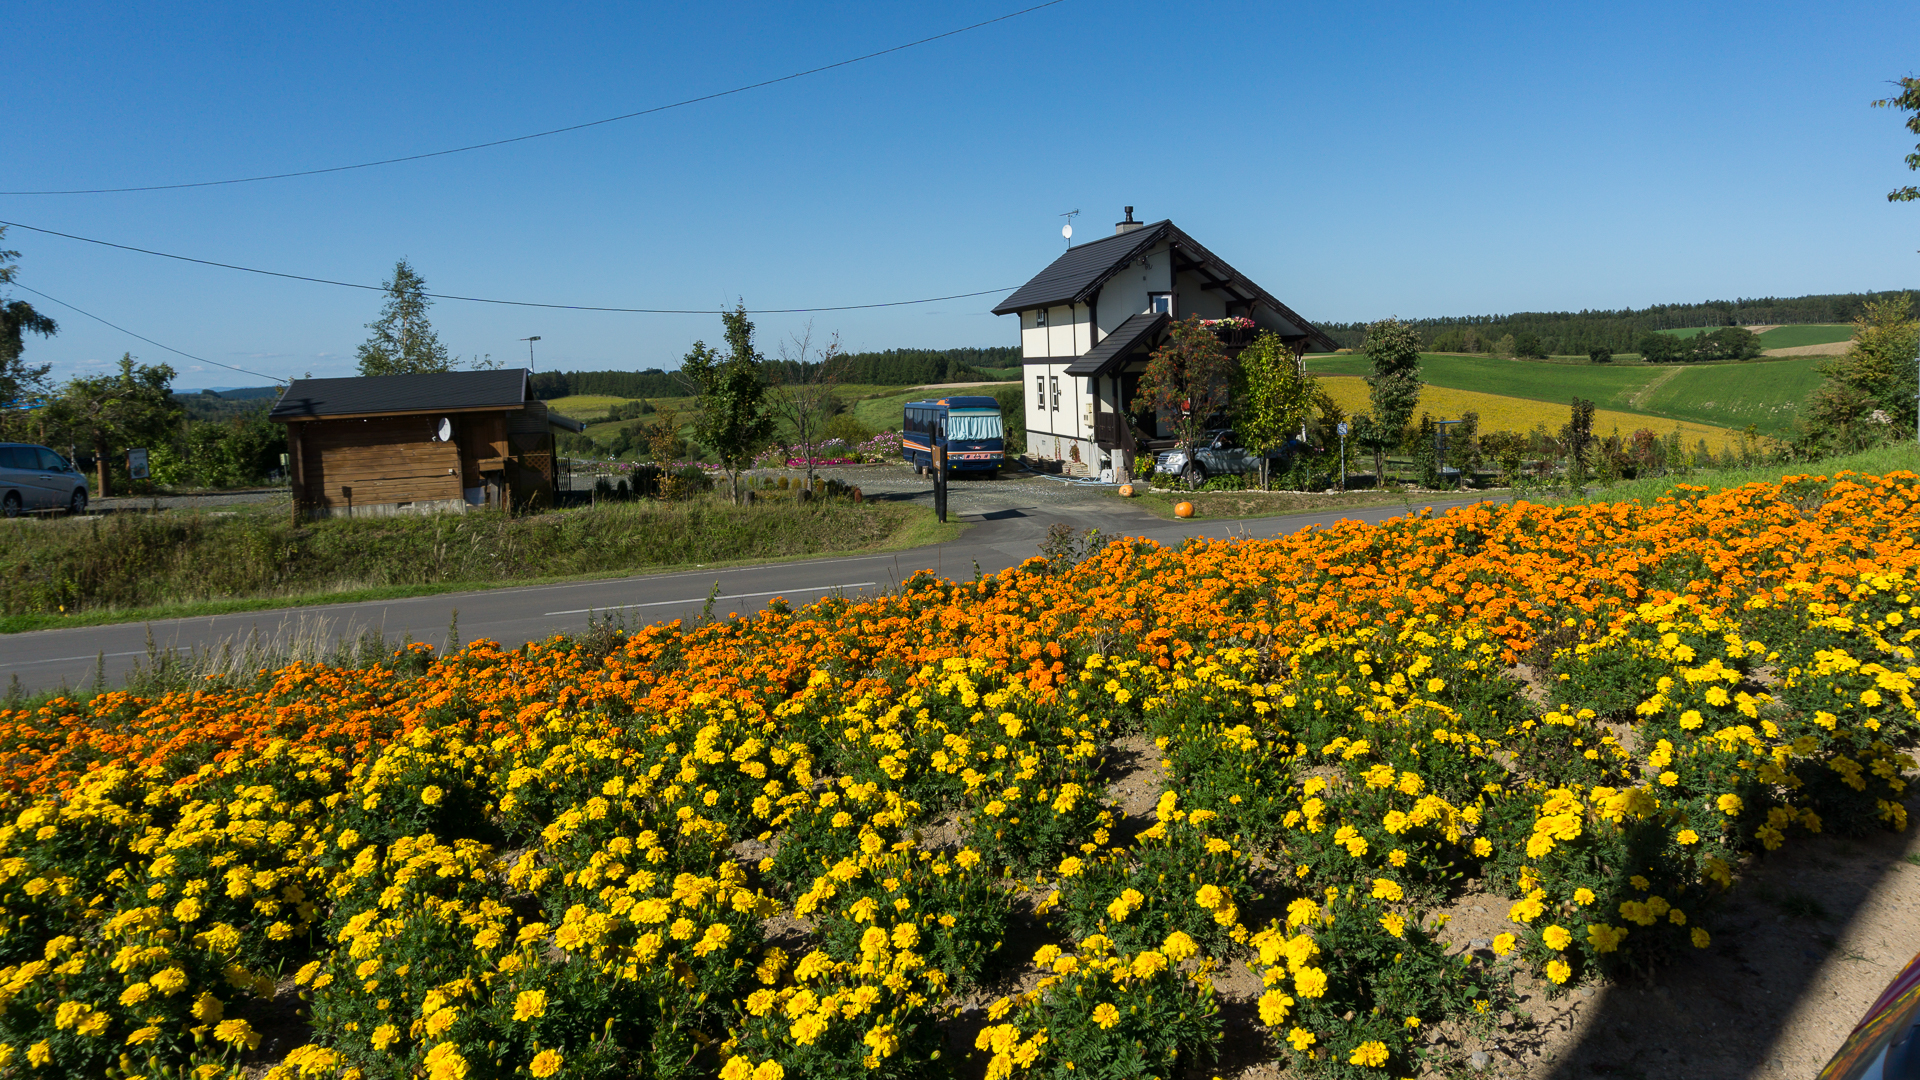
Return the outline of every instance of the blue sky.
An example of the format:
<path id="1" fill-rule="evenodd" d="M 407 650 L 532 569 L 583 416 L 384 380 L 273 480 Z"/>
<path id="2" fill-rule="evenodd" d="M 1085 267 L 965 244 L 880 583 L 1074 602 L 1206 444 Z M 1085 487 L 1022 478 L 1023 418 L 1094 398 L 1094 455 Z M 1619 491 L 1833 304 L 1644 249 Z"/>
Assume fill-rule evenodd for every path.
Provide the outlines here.
<path id="1" fill-rule="evenodd" d="M 1041 11 L 861 64 L 636 120 L 423 162 L 249 185 L 128 194 L 0 197 L 0 219 L 202 258 L 377 285 L 405 255 L 438 293 L 633 307 L 800 307 L 898 300 L 1017 286 L 1059 252 L 1059 213 L 1078 208 L 1081 239 L 1107 234 L 1124 204 L 1179 225 L 1312 320 L 1568 309 L 1920 286 L 1920 205 L 1885 203 L 1884 193 L 1911 180 L 1902 116 L 1866 105 L 1920 65 L 1920 10 L 1909 2 L 1579 4 L 1156 4 L 1069 0 Z M 16 133 L 0 189 L 100 187 L 221 179 L 433 150 L 600 118 L 830 63 L 1017 10 L 1023 0 L 958 0 L 947 4 L 503 5 L 62 3 L 10 8 L 9 103 Z M 175 263 L 12 229 L 24 283 L 175 348 L 277 377 L 350 374 L 378 295 Z M 533 311 L 442 301 L 432 311 L 441 338 L 456 354 L 525 360 L 520 338 L 539 333 L 539 369 L 673 367 L 695 338 L 719 339 L 717 317 Z M 758 318 L 764 352 L 806 327 L 855 349 L 1016 344 L 1016 330 L 986 296 L 883 311 Z M 22 292 L 63 326 L 27 353 L 63 378 L 133 354 L 176 366 L 179 386 L 256 385 L 262 380 L 181 359 Z"/>

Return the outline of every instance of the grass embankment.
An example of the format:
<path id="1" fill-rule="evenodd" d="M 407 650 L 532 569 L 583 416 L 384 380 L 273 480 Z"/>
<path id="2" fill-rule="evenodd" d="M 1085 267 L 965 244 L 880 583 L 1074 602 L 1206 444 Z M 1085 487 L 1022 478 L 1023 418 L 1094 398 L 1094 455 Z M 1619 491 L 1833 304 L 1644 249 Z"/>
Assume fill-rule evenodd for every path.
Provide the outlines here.
<path id="1" fill-rule="evenodd" d="M 1174 508 L 1181 502 L 1192 502 L 1196 519 L 1213 520 L 1268 517 L 1313 513 L 1326 510 L 1360 509 L 1408 504 L 1416 509 L 1434 502 L 1436 498 L 1432 493 L 1422 493 L 1417 499 L 1408 493 L 1368 490 L 1342 492 L 1260 491 L 1204 491 L 1194 492 L 1150 491 L 1121 501 L 1165 519 L 1176 519 Z M 1479 493 L 1468 491 L 1437 496 L 1441 501 L 1452 502 L 1475 497 Z"/>
<path id="2" fill-rule="evenodd" d="M 1653 421 L 1677 421 L 1715 428 L 1741 428 L 1754 424 L 1763 435 L 1783 435 L 1797 417 L 1800 405 L 1822 381 L 1815 368 L 1824 358 L 1812 357 L 1674 365 L 1572 363 L 1445 354 L 1422 354 L 1421 375 L 1428 386 L 1547 403 L 1559 409 L 1547 425 L 1553 431 L 1566 421 L 1565 408 L 1575 395 L 1593 401 L 1599 411 L 1620 415 L 1606 420 L 1596 415 L 1595 430 L 1604 433 L 1617 424 L 1623 434 L 1644 426 L 1663 434 L 1670 428 Z M 1318 375 L 1365 375 L 1369 369 L 1365 356 L 1323 356 L 1309 358 L 1309 370 Z M 1343 408 L 1350 397 L 1359 410 L 1366 410 L 1364 386 L 1328 380 L 1329 389 L 1341 391 Z M 1532 424 L 1517 427 L 1493 423 L 1482 409 L 1482 430 L 1528 430 Z"/>
<path id="3" fill-rule="evenodd" d="M 1803 476 L 1834 478 L 1845 472 L 1877 476 L 1903 471 L 1920 471 L 1920 447 L 1910 441 L 1808 463 L 1761 465 L 1700 470 L 1687 475 L 1673 475 L 1626 481 L 1592 490 L 1581 496 L 1533 496 L 1534 500 L 1573 504 L 1632 502 L 1650 505 L 1662 497 L 1673 495 L 1680 484 L 1716 493 L 1755 483 L 1780 484 L 1790 477 Z"/>
<path id="4" fill-rule="evenodd" d="M 948 538 L 958 529 L 933 525 L 926 514 L 887 504 L 773 502 L 742 507 L 700 500 L 685 504 L 633 503 L 515 518 L 489 512 L 314 522 L 295 528 L 282 513 L 119 515 L 64 521 L 18 520 L 0 528 L 0 632 L 402 597 L 590 576 L 662 571 L 684 566 L 822 556 L 843 552 L 901 549 Z"/>

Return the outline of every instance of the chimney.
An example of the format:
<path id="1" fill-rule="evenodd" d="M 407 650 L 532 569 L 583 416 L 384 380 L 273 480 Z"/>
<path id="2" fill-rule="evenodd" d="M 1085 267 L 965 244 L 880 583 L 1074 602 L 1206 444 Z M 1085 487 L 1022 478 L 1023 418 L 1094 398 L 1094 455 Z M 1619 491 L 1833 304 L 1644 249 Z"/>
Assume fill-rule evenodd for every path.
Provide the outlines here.
<path id="1" fill-rule="evenodd" d="M 1144 224 L 1133 220 L 1133 206 L 1124 206 L 1125 220 L 1115 224 L 1115 235 L 1121 235 L 1141 228 Z"/>

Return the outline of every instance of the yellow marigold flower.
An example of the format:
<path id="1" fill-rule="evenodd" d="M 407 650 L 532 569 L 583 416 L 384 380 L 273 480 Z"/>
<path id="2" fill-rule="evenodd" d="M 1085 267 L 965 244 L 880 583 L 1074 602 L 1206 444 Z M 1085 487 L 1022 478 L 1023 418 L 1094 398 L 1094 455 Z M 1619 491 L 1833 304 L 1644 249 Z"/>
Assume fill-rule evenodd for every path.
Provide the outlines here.
<path id="1" fill-rule="evenodd" d="M 1692 730 L 1699 728 L 1704 722 L 1702 715 L 1696 710 L 1686 710 L 1681 716 L 1679 722 L 1683 729 Z"/>
<path id="2" fill-rule="evenodd" d="M 1118 1024 L 1120 1015 L 1116 1007 L 1110 1003 L 1102 1003 L 1093 1010 L 1092 1019 L 1103 1029 L 1110 1029 Z"/>
<path id="3" fill-rule="evenodd" d="M 1739 796 L 1732 794 L 1722 794 L 1716 801 L 1716 806 L 1724 813 L 1729 816 L 1737 816 L 1742 810 L 1744 805 L 1743 801 Z"/>
<path id="4" fill-rule="evenodd" d="M 1349 1063 L 1370 1067 L 1384 1066 L 1388 1059 L 1388 1050 L 1382 1041 L 1371 1040 L 1362 1043 L 1353 1050 L 1349 1058 Z"/>
<path id="5" fill-rule="evenodd" d="M 1390 864 L 1397 868 L 1404 867 L 1409 860 L 1409 856 L 1407 852 L 1401 849 L 1396 848 L 1389 853 L 1387 858 Z"/>
<path id="6" fill-rule="evenodd" d="M 1493 852 L 1493 846 L 1489 840 L 1483 837 L 1477 838 L 1473 841 L 1472 849 L 1474 854 L 1479 857 L 1489 857 Z"/>
<path id="7" fill-rule="evenodd" d="M 1290 928 L 1296 928 L 1310 923 L 1318 918 L 1320 911 L 1319 905 L 1313 901 L 1305 898 L 1298 898 L 1288 903 L 1286 924 Z"/>
<path id="8" fill-rule="evenodd" d="M 235 1047 L 249 1050 L 257 1049 L 261 1041 L 261 1036 L 253 1030 L 247 1020 L 240 1018 L 223 1020 L 214 1028 L 213 1036 L 219 1041 Z"/>
<path id="9" fill-rule="evenodd" d="M 752 1074 L 752 1080 L 784 1080 L 784 1069 L 776 1060 L 768 1059 L 755 1068 Z"/>
<path id="10" fill-rule="evenodd" d="M 1443 691 L 1446 685 L 1445 680 L 1437 677 L 1430 679 L 1427 685 L 1427 691 L 1431 694 L 1437 694 Z"/>
<path id="11" fill-rule="evenodd" d="M 1325 971 L 1314 967 L 1306 966 L 1294 974 L 1295 991 L 1302 998 L 1318 998 L 1325 995 L 1328 980 Z"/>
<path id="12" fill-rule="evenodd" d="M 1407 1016 L 1403 1022 L 1403 1026 L 1410 1030 L 1418 1029 L 1422 1024 L 1421 1018 L 1417 1016 Z"/>
<path id="13" fill-rule="evenodd" d="M 204 1023 L 215 1024 L 219 1022 L 223 1015 L 224 1009 L 223 1003 L 210 992 L 203 992 L 196 999 L 191 1011 L 193 1015 Z"/>
<path id="14" fill-rule="evenodd" d="M 1581 887 L 1576 889 L 1572 895 L 1572 898 L 1575 903 L 1583 906 L 1592 904 L 1596 898 L 1595 894 L 1589 888 Z"/>
<path id="15" fill-rule="evenodd" d="M 884 1024 L 869 1030 L 863 1038 L 863 1042 L 873 1051 L 874 1056 L 884 1059 L 893 1055 L 899 1049 L 900 1040 L 892 1024 Z"/>
<path id="16" fill-rule="evenodd" d="M 1165 939 L 1161 950 L 1170 960 L 1177 963 L 1200 952 L 1198 944 L 1185 932 L 1176 930 Z"/>
<path id="17" fill-rule="evenodd" d="M 1707 948 L 1710 944 L 1710 936 L 1704 928 L 1696 927 L 1691 932 L 1691 940 L 1693 945 L 1697 948 Z"/>
<path id="18" fill-rule="evenodd" d="M 1589 925 L 1588 930 L 1588 940 L 1598 952 L 1607 953 L 1615 951 L 1620 943 L 1629 933 L 1626 927 L 1614 927 L 1605 923 Z"/>
<path id="19" fill-rule="evenodd" d="M 436 785 L 429 785 L 422 790 L 420 794 L 421 801 L 428 806 L 436 806 L 441 802 L 445 794 L 442 788 Z"/>
<path id="20" fill-rule="evenodd" d="M 1556 951 L 1564 951 L 1573 940 L 1571 932 L 1557 925 L 1550 925 L 1542 931 L 1542 938 L 1547 947 Z"/>
<path id="21" fill-rule="evenodd" d="M 1290 1032 L 1287 1038 L 1289 1042 L 1296 1051 L 1304 1052 L 1317 1041 L 1316 1036 L 1312 1033 L 1296 1026 Z"/>
<path id="22" fill-rule="evenodd" d="M 559 1072 L 563 1064 L 563 1056 L 559 1051 L 549 1048 L 542 1051 L 536 1055 L 529 1064 L 529 1071 L 534 1077 L 541 1078 L 549 1077 Z"/>
<path id="23" fill-rule="evenodd" d="M 734 1056 L 729 1058 L 719 1073 L 720 1080 L 749 1080 L 753 1072 L 753 1067 L 749 1059 L 741 1056 Z"/>
<path id="24" fill-rule="evenodd" d="M 133 984 L 125 988 L 119 996 L 119 1004 L 130 1008 L 138 1005 L 152 995 L 152 988 L 148 983 L 142 982 Z"/>
<path id="25" fill-rule="evenodd" d="M 1210 911 L 1216 909 L 1223 900 L 1223 893 L 1215 884 L 1204 884 L 1198 890 L 1195 897 L 1195 901 L 1197 905 Z"/>
<path id="26" fill-rule="evenodd" d="M 1287 1019 L 1291 1007 L 1295 1004 L 1294 999 L 1278 989 L 1273 989 L 1265 992 L 1259 1000 L 1258 1007 L 1262 1023 L 1270 1027 L 1277 1027 Z"/>
<path id="27" fill-rule="evenodd" d="M 198 898 L 189 896 L 176 904 L 172 913 L 175 919 L 184 923 L 190 923 L 197 920 L 203 912 L 203 906 Z"/>
<path id="28" fill-rule="evenodd" d="M 548 999 L 546 991 L 538 989 L 520 991 L 515 998 L 513 1018 L 516 1022 L 522 1022 L 543 1016 L 546 1010 Z"/>
<path id="29" fill-rule="evenodd" d="M 43 1040 L 32 1045 L 28 1051 L 28 1062 L 36 1068 L 47 1063 L 51 1058 L 49 1043 Z"/>
<path id="30" fill-rule="evenodd" d="M 1564 984 L 1571 975 L 1571 967 L 1563 960 L 1557 958 L 1547 963 L 1546 972 L 1549 978 L 1556 984 Z"/>
<path id="31" fill-rule="evenodd" d="M 1080 857 L 1068 856 L 1059 864 L 1058 872 L 1061 877 L 1072 877 L 1078 875 L 1084 866 Z"/>
<path id="32" fill-rule="evenodd" d="M 160 1033 L 160 1029 L 155 1026 L 145 1026 L 130 1033 L 126 1041 L 128 1045 L 139 1046 L 156 1040 Z"/>
<path id="33" fill-rule="evenodd" d="M 1397 938 L 1404 937 L 1404 920 L 1399 914 L 1389 914 L 1377 920 L 1381 926 L 1386 929 L 1388 933 Z"/>
<path id="34" fill-rule="evenodd" d="M 1404 895 L 1402 886 L 1391 879 L 1378 878 L 1373 879 L 1371 894 L 1373 898 L 1392 902 L 1401 900 Z"/>
<path id="35" fill-rule="evenodd" d="M 1514 921 L 1524 923 L 1530 922 L 1541 915 L 1544 911 L 1544 906 L 1538 898 L 1530 896 L 1513 904 L 1510 908 L 1510 918 Z"/>
<path id="36" fill-rule="evenodd" d="M 1148 950 L 1135 956 L 1131 964 L 1131 972 L 1135 978 L 1146 979 L 1168 968 L 1168 961 L 1164 955 L 1156 951 Z"/>
<path id="37" fill-rule="evenodd" d="M 1505 956 L 1515 948 L 1517 940 L 1513 933 L 1501 933 L 1492 938 L 1491 947 L 1497 956 Z"/>
<path id="38" fill-rule="evenodd" d="M 385 1052 L 388 1046 L 397 1041 L 400 1035 L 398 1027 L 390 1022 L 376 1027 L 371 1034 L 370 1040 L 371 1044 L 377 1052 Z"/>
<path id="39" fill-rule="evenodd" d="M 438 1038 L 445 1034 L 457 1021 L 459 1016 L 459 1009 L 449 1007 L 436 1010 L 426 1016 L 424 1022 L 424 1029 L 427 1035 L 432 1038 Z"/>

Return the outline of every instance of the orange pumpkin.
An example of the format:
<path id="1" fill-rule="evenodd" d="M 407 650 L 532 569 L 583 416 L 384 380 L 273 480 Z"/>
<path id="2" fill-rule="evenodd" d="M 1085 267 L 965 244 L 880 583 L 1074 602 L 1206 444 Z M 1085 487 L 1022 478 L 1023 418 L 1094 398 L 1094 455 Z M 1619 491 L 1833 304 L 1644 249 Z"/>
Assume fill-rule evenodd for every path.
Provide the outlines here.
<path id="1" fill-rule="evenodd" d="M 1135 493 L 1133 485 L 1129 484 L 1122 484 L 1118 490 L 1118 494 L 1124 498 L 1129 498 L 1133 497 Z"/>
<path id="2" fill-rule="evenodd" d="M 1189 518 L 1194 515 L 1195 509 L 1191 502 L 1183 501 L 1174 506 L 1174 512 L 1177 518 Z"/>

